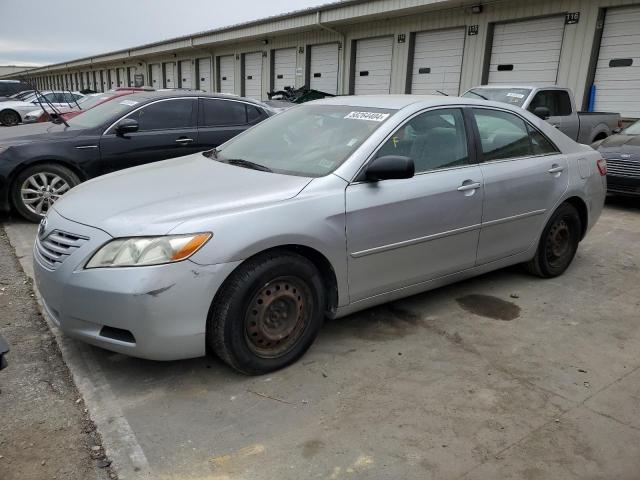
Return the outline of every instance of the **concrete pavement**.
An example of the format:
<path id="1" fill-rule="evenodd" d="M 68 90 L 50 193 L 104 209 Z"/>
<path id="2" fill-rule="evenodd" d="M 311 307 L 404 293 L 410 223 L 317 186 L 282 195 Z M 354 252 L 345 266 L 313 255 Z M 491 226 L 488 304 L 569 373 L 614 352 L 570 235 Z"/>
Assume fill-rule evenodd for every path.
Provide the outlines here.
<path id="1" fill-rule="evenodd" d="M 313 347 L 299 363 L 269 376 L 250 378 L 239 376 L 212 358 L 162 363 L 133 359 L 59 337 L 66 358 L 121 478 L 200 479 L 400 478 L 407 479 L 607 478 L 636 479 L 640 468 L 640 284 L 640 201 L 613 201 L 607 207 L 598 225 L 581 245 L 576 260 L 564 277 L 540 281 L 514 267 L 327 323 Z M 28 274 L 35 226 L 5 221 L 5 228 Z"/>

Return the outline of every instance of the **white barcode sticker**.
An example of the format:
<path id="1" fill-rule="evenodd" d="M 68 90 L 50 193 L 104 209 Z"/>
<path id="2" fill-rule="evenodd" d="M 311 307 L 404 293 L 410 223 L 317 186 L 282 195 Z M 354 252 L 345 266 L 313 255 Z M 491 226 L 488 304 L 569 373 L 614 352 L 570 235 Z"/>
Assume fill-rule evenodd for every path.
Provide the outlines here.
<path id="1" fill-rule="evenodd" d="M 379 122 L 383 122 L 390 114 L 386 113 L 370 112 L 362 112 L 352 111 L 343 118 L 348 119 L 354 119 L 372 121 Z"/>
<path id="2" fill-rule="evenodd" d="M 507 92 L 507 96 L 510 97 L 521 99 L 525 97 L 524 96 L 523 94 L 509 92 L 508 94 Z"/>
<path id="3" fill-rule="evenodd" d="M 129 100 L 124 100 L 120 102 L 121 105 L 132 106 L 134 106 L 140 102 Z"/>

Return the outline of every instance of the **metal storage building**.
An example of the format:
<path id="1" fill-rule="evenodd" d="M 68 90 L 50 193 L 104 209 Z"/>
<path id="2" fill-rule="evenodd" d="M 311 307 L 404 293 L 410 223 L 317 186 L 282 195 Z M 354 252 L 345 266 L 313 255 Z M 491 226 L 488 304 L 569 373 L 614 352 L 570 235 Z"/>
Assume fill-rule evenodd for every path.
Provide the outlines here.
<path id="1" fill-rule="evenodd" d="M 233 93 L 266 99 L 267 92 L 289 86 L 307 86 L 332 93 L 435 93 L 458 94 L 475 85 L 512 83 L 557 84 L 572 88 L 579 106 L 619 112 L 628 117 L 640 117 L 640 0 L 347 0 L 255 21 L 31 70 L 26 75 L 42 86 L 72 84 L 71 74 L 83 73 L 73 88 L 94 87 L 98 90 L 133 84 L 135 74 L 142 75 L 143 83 L 158 88 L 184 87 Z"/>

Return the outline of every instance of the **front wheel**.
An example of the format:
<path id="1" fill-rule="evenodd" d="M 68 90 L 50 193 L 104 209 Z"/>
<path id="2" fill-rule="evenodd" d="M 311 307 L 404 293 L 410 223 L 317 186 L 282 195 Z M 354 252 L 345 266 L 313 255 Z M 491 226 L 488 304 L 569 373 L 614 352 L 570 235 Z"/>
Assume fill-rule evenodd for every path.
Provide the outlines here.
<path id="1" fill-rule="evenodd" d="M 255 257 L 239 267 L 224 284 L 216 298 L 208 323 L 207 334 L 208 345 L 218 357 L 237 370 L 248 375 L 264 374 L 287 366 L 304 354 L 314 340 L 323 322 L 326 299 L 321 276 L 314 264 L 304 257 L 291 252 L 270 252 Z"/>
<path id="2" fill-rule="evenodd" d="M 582 226 L 580 217 L 575 207 L 568 203 L 563 203 L 552 215 L 543 231 L 535 257 L 525 264 L 528 271 L 533 274 L 545 278 L 550 278 L 558 276 L 565 272 L 575 256 L 581 237 Z"/>
<path id="3" fill-rule="evenodd" d="M 31 222 L 39 222 L 58 198 L 75 186 L 79 184 L 80 180 L 76 174 L 64 166 L 55 164 L 37 164 L 24 170 L 17 176 L 12 185 L 11 193 L 13 205 L 20 215 Z"/>

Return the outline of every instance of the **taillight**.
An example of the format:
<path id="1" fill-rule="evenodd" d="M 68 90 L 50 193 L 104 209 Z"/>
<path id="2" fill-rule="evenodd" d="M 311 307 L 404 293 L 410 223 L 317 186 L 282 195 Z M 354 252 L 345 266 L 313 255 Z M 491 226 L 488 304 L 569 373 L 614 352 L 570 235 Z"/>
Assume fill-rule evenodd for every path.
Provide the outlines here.
<path id="1" fill-rule="evenodd" d="M 605 159 L 599 159 L 597 162 L 597 167 L 601 176 L 605 176 L 607 173 L 607 163 Z"/>

